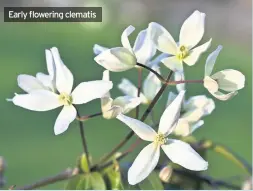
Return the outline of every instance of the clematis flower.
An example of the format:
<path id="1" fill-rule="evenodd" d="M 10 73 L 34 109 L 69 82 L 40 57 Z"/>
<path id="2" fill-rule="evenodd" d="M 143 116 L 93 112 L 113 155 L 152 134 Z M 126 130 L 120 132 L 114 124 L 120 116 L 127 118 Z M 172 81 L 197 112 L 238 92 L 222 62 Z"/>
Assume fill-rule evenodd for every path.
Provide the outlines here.
<path id="1" fill-rule="evenodd" d="M 51 91 L 46 89 L 37 89 L 29 91 L 28 94 L 16 94 L 11 101 L 16 105 L 30 110 L 37 111 L 46 111 L 54 109 L 63 106 L 63 108 L 56 120 L 54 127 L 54 133 L 57 135 L 62 133 L 67 130 L 70 123 L 76 118 L 77 112 L 74 105 L 77 104 L 83 104 L 95 99 L 100 98 L 107 92 L 111 89 L 113 85 L 111 81 L 104 81 L 102 80 L 85 82 L 81 83 L 72 91 L 73 83 L 73 76 L 69 69 L 64 65 L 61 59 L 57 48 L 52 48 L 51 51 L 55 65 L 56 69 L 56 79 L 55 83 L 57 91 L 57 93 Z"/>
<path id="2" fill-rule="evenodd" d="M 209 98 L 204 95 L 196 95 L 198 96 L 193 96 L 188 99 L 189 100 L 184 100 L 182 106 L 179 119 L 176 127 L 173 133 L 176 135 L 181 136 L 187 136 L 193 133 L 193 132 L 204 124 L 204 120 L 200 120 L 205 116 L 210 115 L 215 108 L 215 104 L 213 100 Z M 175 71 L 174 76 L 175 81 L 185 80 L 184 79 L 184 75 L 181 74 L 184 74 L 180 72 L 176 72 Z M 168 96 L 167 105 L 168 106 L 177 96 L 177 94 L 170 92 Z M 185 85 L 184 83 L 182 84 L 177 84 L 176 87 L 178 92 L 184 91 L 185 89 Z"/>
<path id="3" fill-rule="evenodd" d="M 209 164 L 188 144 L 179 140 L 169 139 L 168 140 L 167 136 L 172 133 L 177 123 L 180 112 L 182 102 L 183 102 L 185 91 L 181 91 L 175 99 L 166 109 L 162 115 L 159 125 L 158 133 L 155 132 L 151 127 L 140 121 L 126 116 L 122 114 L 118 115 L 118 119 L 127 125 L 142 139 L 146 141 L 152 142 L 144 148 L 139 154 L 134 161 L 128 172 L 128 180 L 129 184 L 134 185 L 142 181 L 153 171 L 157 164 L 159 159 L 160 153 L 161 148 L 170 159 L 173 162 L 182 166 L 187 169 L 197 171 L 206 170 Z"/>
<path id="4" fill-rule="evenodd" d="M 18 75 L 17 82 L 18 82 L 18 86 L 26 92 L 28 93 L 34 90 L 41 90 L 39 89 L 49 90 L 55 92 L 56 88 L 55 79 L 55 64 L 53 58 L 53 56 L 51 50 L 46 50 L 45 53 L 46 57 L 47 69 L 49 74 L 39 73 L 36 74 L 36 77 L 30 75 L 24 74 Z"/>
<path id="5" fill-rule="evenodd" d="M 207 42 L 197 47 L 195 46 L 199 43 L 203 36 L 204 32 L 205 14 L 200 12 L 196 10 L 185 20 L 181 28 L 179 37 L 179 41 L 177 44 L 171 35 L 164 27 L 157 23 L 153 22 L 149 23 L 149 27 L 151 31 L 151 37 L 158 50 L 162 52 L 170 54 L 171 56 L 162 60 L 163 63 L 170 69 L 174 71 L 183 71 L 183 62 L 190 66 L 194 65 L 198 60 L 201 54 L 207 50 L 211 43 L 212 38 Z"/>
<path id="6" fill-rule="evenodd" d="M 205 68 L 204 87 L 215 97 L 220 100 L 224 101 L 229 99 L 236 95 L 239 92 L 236 90 L 239 90 L 243 88 L 245 84 L 245 76 L 240 72 L 236 70 L 231 69 L 227 69 L 223 70 L 211 75 L 214 65 L 219 54 L 222 48 L 222 46 L 218 46 L 218 48 L 207 57 Z M 219 91 L 219 89 L 229 93 L 226 94 Z"/>
<path id="7" fill-rule="evenodd" d="M 115 118 L 121 113 L 125 114 L 129 112 L 136 107 L 141 103 L 141 99 L 137 97 L 127 96 L 120 96 L 113 100 L 110 95 L 110 92 L 107 92 L 101 99 L 101 107 L 103 115 L 104 118 L 109 119 Z M 103 80 L 108 82 L 110 81 L 109 72 L 110 71 L 106 70 L 103 73 Z"/>
<path id="8" fill-rule="evenodd" d="M 99 45 L 95 45 L 93 49 L 95 54 L 98 54 L 94 59 L 97 63 L 105 68 L 110 71 L 116 72 L 120 72 L 125 71 L 132 68 L 136 66 L 137 63 L 145 64 L 155 55 L 156 51 L 156 50 L 150 37 L 150 32 L 149 28 L 141 31 L 138 35 L 134 44 L 134 47 L 132 48 L 129 41 L 128 37 L 135 29 L 134 27 L 130 25 L 130 26 L 126 28 L 123 32 L 121 36 L 121 42 L 123 47 L 118 47 L 109 49 L 101 46 Z"/>
<path id="9" fill-rule="evenodd" d="M 157 77 L 156 75 L 151 72 L 149 74 L 143 83 L 143 92 L 140 93 L 140 95 L 141 103 L 145 104 L 149 104 L 153 99 L 161 87 L 161 82 Z M 128 80 L 129 79 L 123 78 L 121 82 L 118 86 L 119 89 L 126 95 L 134 97 L 137 97 L 137 93 L 138 91 L 137 87 Z M 156 66 L 151 69 L 153 69 L 159 73 L 160 73 L 159 67 Z"/>

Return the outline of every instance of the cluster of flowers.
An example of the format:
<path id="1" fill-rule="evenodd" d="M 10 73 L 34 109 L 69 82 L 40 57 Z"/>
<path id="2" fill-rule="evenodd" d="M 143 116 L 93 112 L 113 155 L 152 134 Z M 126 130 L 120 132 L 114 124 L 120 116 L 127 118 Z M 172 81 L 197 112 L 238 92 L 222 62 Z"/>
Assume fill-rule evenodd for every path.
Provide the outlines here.
<path id="1" fill-rule="evenodd" d="M 138 183 L 145 179 L 154 169 L 158 162 L 160 154 L 160 147 L 171 160 L 171 161 L 191 170 L 197 171 L 206 170 L 209 164 L 188 144 L 182 141 L 166 138 L 169 134 L 173 133 L 180 136 L 187 136 L 199 127 L 203 125 L 202 117 L 211 114 L 215 107 L 214 101 L 204 95 L 194 96 L 187 100 L 184 99 L 185 91 L 185 84 L 183 65 L 185 63 L 190 66 L 194 65 L 198 60 L 201 54 L 207 50 L 211 43 L 211 39 L 202 45 L 195 47 L 202 38 L 204 33 L 205 14 L 195 10 L 192 15 L 186 19 L 181 28 L 179 38 L 179 42 L 176 42 L 167 30 L 157 23 L 152 22 L 148 26 L 148 28 L 140 32 L 137 37 L 133 49 L 131 46 L 128 37 L 134 30 L 134 26 L 130 26 L 124 30 L 121 37 L 122 47 L 110 48 L 106 48 L 99 45 L 94 45 L 95 61 L 106 69 L 103 74 L 102 80 L 84 82 L 80 84 L 72 91 L 73 81 L 73 75 L 62 61 L 57 48 L 52 48 L 46 51 L 46 56 L 48 75 L 41 73 L 37 73 L 35 77 L 28 75 L 18 75 L 18 85 L 27 93 L 23 94 L 17 94 L 11 99 L 7 99 L 18 106 L 35 111 L 47 111 L 62 106 L 63 108 L 56 120 L 54 127 L 54 131 L 56 135 L 60 134 L 67 130 L 69 125 L 77 116 L 76 104 L 83 104 L 98 98 L 100 98 L 103 117 L 107 119 L 116 118 L 128 126 L 142 139 L 151 143 L 142 150 L 133 163 L 128 172 L 128 182 L 133 185 Z M 124 115 L 141 104 L 149 104 L 160 89 L 163 83 L 152 70 L 160 74 L 159 67 L 160 62 L 174 72 L 174 77 L 175 81 L 182 82 L 177 84 L 177 94 L 169 92 L 167 106 L 160 119 L 159 127 L 157 133 L 148 125 L 138 120 Z M 218 48 L 207 57 L 205 68 L 205 76 L 201 81 L 206 89 L 216 98 L 222 100 L 227 100 L 236 95 L 238 90 L 244 87 L 245 79 L 244 75 L 238 71 L 230 69 L 224 70 L 211 75 L 216 59 L 222 48 L 220 45 Z M 145 80 L 143 86 L 143 90 L 138 98 L 138 89 L 127 79 L 123 79 L 118 88 L 126 95 L 112 99 L 109 92 L 113 85 L 112 81 L 110 81 L 109 72 L 122 72 L 143 65 L 152 69 L 150 73 Z M 155 59 L 151 60 L 156 54 L 158 49 L 161 53 Z M 227 91 L 228 93 L 221 92 L 220 90 Z"/>

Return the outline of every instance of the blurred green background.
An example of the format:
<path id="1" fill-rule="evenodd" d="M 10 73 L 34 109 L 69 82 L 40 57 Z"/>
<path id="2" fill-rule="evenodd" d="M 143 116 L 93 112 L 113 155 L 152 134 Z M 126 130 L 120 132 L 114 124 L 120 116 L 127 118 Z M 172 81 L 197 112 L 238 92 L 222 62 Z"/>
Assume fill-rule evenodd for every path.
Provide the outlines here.
<path id="1" fill-rule="evenodd" d="M 224 47 L 216 63 L 215 71 L 230 68 L 240 70 L 246 77 L 245 87 L 234 99 L 224 102 L 215 100 L 216 108 L 211 116 L 204 117 L 205 125 L 194 134 L 199 139 L 206 138 L 228 146 L 250 163 L 252 163 L 252 82 L 251 75 L 252 71 L 251 58 L 251 18 L 247 20 L 247 10 L 251 15 L 250 1 L 242 1 L 248 5 L 231 4 L 234 0 L 221 2 L 212 0 L 207 3 L 200 4 L 200 0 L 161 1 L 130 1 L 132 7 L 139 6 L 140 10 L 135 12 L 127 5 L 121 5 L 122 1 L 101 1 L 96 3 L 103 6 L 104 23 L 1 23 L 0 38 L 0 60 L 2 67 L 0 85 L 1 89 L 0 100 L 1 115 L 0 124 L 0 156 L 4 157 L 8 165 L 5 175 L 7 182 L 6 188 L 14 184 L 21 186 L 47 176 L 54 175 L 68 167 L 73 167 L 82 151 L 80 135 L 77 122 L 73 122 L 66 133 L 58 136 L 53 135 L 53 126 L 60 109 L 46 112 L 33 112 L 15 106 L 5 101 L 6 98 L 10 98 L 16 93 L 22 92 L 18 86 L 16 79 L 19 74 L 26 74 L 35 75 L 38 71 L 47 73 L 44 50 L 54 46 L 58 47 L 63 61 L 72 72 L 74 76 L 76 85 L 83 81 L 102 79 L 103 68 L 94 62 L 94 56 L 92 48 L 95 43 L 110 47 L 120 46 L 120 36 L 125 27 L 131 24 L 136 27 L 136 32 L 131 35 L 131 40 L 134 40 L 139 31 L 146 27 L 149 22 L 156 21 L 165 26 L 177 40 L 181 24 L 195 9 L 207 13 L 206 32 L 202 43 L 213 37 L 213 44 L 194 67 L 186 67 L 186 79 L 201 79 L 204 74 L 204 65 L 207 55 L 220 44 Z M 118 120 L 105 120 L 101 117 L 85 122 L 85 131 L 90 152 L 95 162 L 107 152 L 129 132 L 129 128 L 123 125 Z M 206 173 L 220 179 L 225 179 L 238 175 L 245 175 L 243 171 L 232 163 L 214 153 L 209 152 L 208 156 L 209 168 Z M 137 84 L 137 71 L 133 70 L 122 73 L 111 73 L 111 77 L 114 83 L 113 96 L 121 95 L 116 86 L 123 77 L 129 78 Z M 92 114 L 100 111 L 100 101 L 96 100 L 79 107 L 82 115 Z M 187 88 L 187 97 L 202 94 L 212 97 L 200 84 L 189 84 Z M 168 88 L 166 92 L 155 108 L 157 120 L 161 114 L 169 92 L 172 88 Z M 43 189 L 63 189 L 63 182 L 43 187 Z M 60 5 L 60 1 L 44 1 L 56 4 L 41 4 L 45 6 Z M 93 5 L 86 1 L 76 1 L 77 5 Z M 128 161 L 135 157 L 137 153 L 133 153 L 129 158 L 123 160 Z M 169 71 L 163 65 L 164 74 Z M 72 1 L 68 6 L 74 6 Z M 27 0 L 23 5 L 28 5 Z M 240 14 L 242 18 L 236 18 Z M 143 147 L 140 146 L 136 152 Z M 231 17 L 232 12 L 235 16 Z"/>

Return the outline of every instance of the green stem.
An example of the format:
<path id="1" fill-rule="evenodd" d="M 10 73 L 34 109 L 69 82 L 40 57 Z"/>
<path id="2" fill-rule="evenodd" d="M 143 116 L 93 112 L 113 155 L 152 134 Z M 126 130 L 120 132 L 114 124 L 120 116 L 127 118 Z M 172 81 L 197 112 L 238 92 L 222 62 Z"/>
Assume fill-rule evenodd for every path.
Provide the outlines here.
<path id="1" fill-rule="evenodd" d="M 138 88 L 137 97 L 141 97 L 140 96 L 142 85 L 142 68 L 138 68 Z M 139 104 L 136 108 L 136 119 L 140 118 L 139 117 L 139 109 L 140 105 Z"/>

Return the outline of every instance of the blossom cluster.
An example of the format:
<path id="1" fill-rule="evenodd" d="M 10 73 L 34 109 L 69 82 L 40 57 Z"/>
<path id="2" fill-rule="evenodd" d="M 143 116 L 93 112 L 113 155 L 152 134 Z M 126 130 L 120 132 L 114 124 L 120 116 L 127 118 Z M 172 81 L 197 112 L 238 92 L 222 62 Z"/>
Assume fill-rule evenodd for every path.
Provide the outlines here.
<path id="1" fill-rule="evenodd" d="M 211 45 L 212 39 L 201 45 L 198 45 L 204 35 L 205 23 L 205 14 L 195 10 L 184 22 L 181 28 L 178 42 L 176 42 L 169 32 L 160 24 L 153 22 L 149 23 L 147 29 L 140 31 L 136 39 L 133 48 L 130 43 L 128 37 L 135 29 L 132 25 L 128 27 L 122 32 L 121 39 L 122 46 L 118 47 L 108 48 L 96 44 L 93 48 L 95 55 L 94 60 L 105 69 L 101 80 L 90 81 L 80 83 L 73 91 L 73 76 L 71 72 L 63 62 L 60 56 L 58 49 L 55 47 L 45 51 L 48 74 L 38 73 L 34 76 L 24 74 L 17 76 L 18 86 L 26 92 L 23 94 L 17 94 L 11 99 L 7 99 L 18 106 L 35 111 L 47 111 L 63 106 L 62 110 L 58 116 L 54 125 L 54 131 L 55 135 L 61 134 L 67 130 L 71 122 L 80 117 L 75 106 L 79 104 L 84 104 L 95 99 L 100 99 L 102 114 L 105 119 L 117 119 L 128 126 L 141 139 L 150 142 L 139 154 L 134 161 L 128 172 L 128 180 L 129 184 L 134 185 L 145 179 L 154 169 L 158 163 L 161 148 L 172 162 L 178 164 L 187 169 L 195 171 L 200 171 L 208 169 L 208 163 L 187 143 L 180 140 L 168 138 L 171 133 L 179 137 L 188 136 L 204 124 L 203 117 L 212 113 L 215 108 L 215 104 L 213 100 L 205 95 L 198 95 L 185 99 L 186 88 L 185 84 L 191 81 L 185 80 L 184 69 L 183 65 L 193 66 L 197 63 L 200 57 Z M 238 93 L 238 91 L 244 87 L 245 79 L 244 75 L 239 71 L 231 69 L 226 69 L 213 74 L 212 73 L 216 60 L 222 48 L 221 45 L 208 56 L 206 60 L 203 78 L 197 81 L 205 88 L 216 98 L 223 101 L 230 99 Z M 169 92 L 167 103 L 164 111 L 160 119 L 157 133 L 152 127 L 137 119 L 125 115 L 142 104 L 149 105 L 155 97 L 164 84 L 170 85 L 170 82 L 161 79 L 160 67 L 163 67 L 162 64 L 173 72 L 177 93 Z M 113 99 L 109 91 L 113 88 L 113 83 L 110 79 L 110 72 L 122 72 L 134 68 L 147 68 L 151 71 L 143 83 L 141 93 L 138 89 L 130 80 L 123 78 L 118 87 L 124 95 Z"/>

